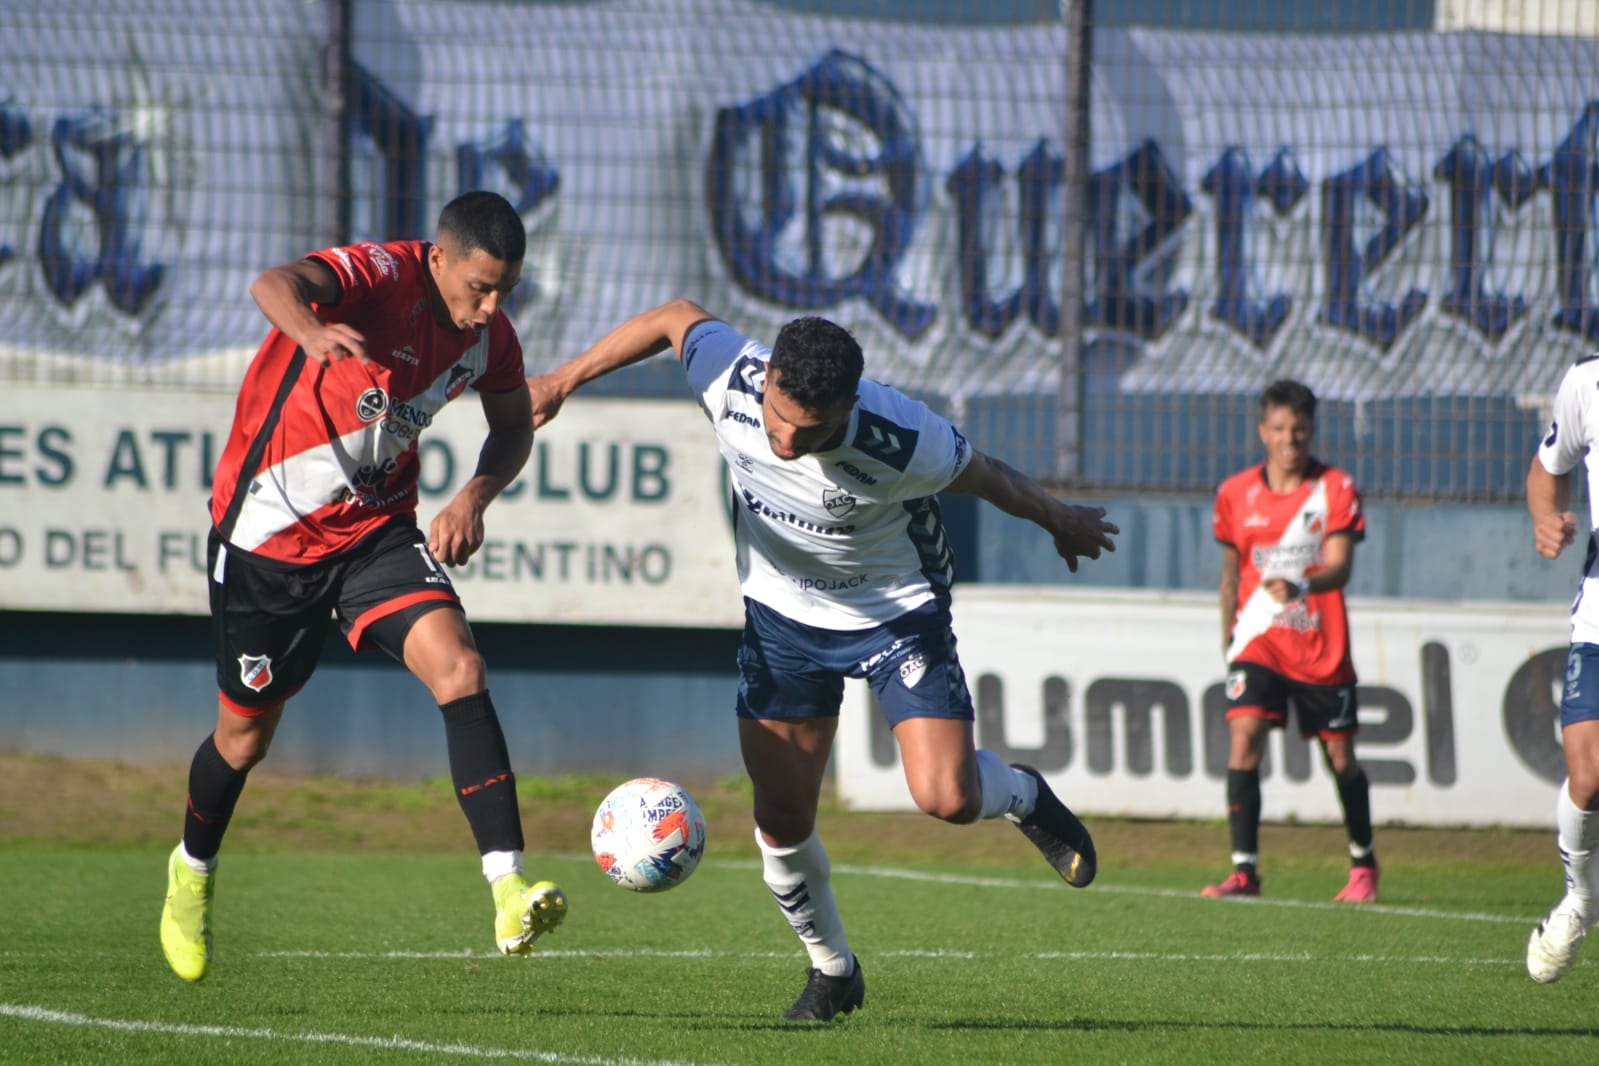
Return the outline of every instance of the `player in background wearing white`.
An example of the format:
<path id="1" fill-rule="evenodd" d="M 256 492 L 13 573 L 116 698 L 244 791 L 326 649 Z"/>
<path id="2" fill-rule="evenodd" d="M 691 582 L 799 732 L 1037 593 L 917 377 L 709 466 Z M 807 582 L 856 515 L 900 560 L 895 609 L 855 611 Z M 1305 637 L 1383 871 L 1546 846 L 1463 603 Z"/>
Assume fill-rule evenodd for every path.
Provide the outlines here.
<path id="1" fill-rule="evenodd" d="M 562 368 L 529 380 L 536 427 L 554 416 L 565 398 L 584 383 L 673 347 L 715 432 L 730 476 L 735 509 L 737 567 L 746 607 L 737 707 L 741 751 L 754 789 L 754 817 L 766 884 L 811 958 L 805 988 L 783 1019 L 825 1022 L 864 1003 L 864 978 L 844 932 L 816 822 L 820 790 L 837 726 L 845 676 L 867 678 L 898 742 L 911 795 L 922 811 L 955 824 L 1005 815 L 1015 823 L 1070 885 L 1085 886 L 1095 877 L 1096 858 L 1090 834 L 1031 767 L 1012 766 L 974 745 L 972 705 L 950 627 L 949 590 L 955 564 L 942 529 L 935 495 L 942 491 L 972 494 L 1044 528 L 1070 569 L 1115 548 L 1103 508 L 1067 505 L 1006 464 L 973 450 L 952 424 L 891 388 L 863 379 L 861 348 L 847 331 L 824 318 L 798 318 L 781 329 L 771 349 L 743 335 L 690 301 L 678 299 L 629 319 Z"/>
<path id="2" fill-rule="evenodd" d="M 1355 543 L 1364 537 L 1364 517 L 1357 490 L 1348 475 L 1311 457 L 1316 400 L 1312 390 L 1297 381 L 1279 380 L 1262 392 L 1258 433 L 1267 455 L 1265 461 L 1229 477 L 1217 491 L 1212 532 L 1224 551 L 1220 587 L 1230 739 L 1227 797 L 1234 870 L 1226 879 L 1201 890 L 1206 897 L 1259 896 L 1258 843 L 1261 812 L 1260 765 L 1271 729 L 1285 727 L 1291 701 L 1301 735 L 1319 740 L 1327 766 L 1334 775 L 1350 843 L 1351 866 L 1348 881 L 1334 900 L 1365 904 L 1377 900 L 1378 868 L 1373 843 L 1368 780 L 1354 754 L 1354 737 L 1358 729 L 1355 671 L 1350 653 L 1347 613 L 1342 591 L 1352 573 Z"/>
<path id="3" fill-rule="evenodd" d="M 523 873 L 523 832 L 506 742 L 487 687 L 487 671 L 445 567 L 464 564 L 484 542 L 484 509 L 523 468 L 534 440 L 520 342 L 501 305 L 521 277 L 526 229 L 514 206 L 498 194 L 478 190 L 453 199 L 440 213 L 435 241 L 372 242 L 323 250 L 260 274 L 250 290 L 272 327 L 246 371 L 230 432 L 213 480 L 208 570 L 219 693 L 216 725 L 192 756 L 182 838 L 171 854 L 159 936 L 168 965 L 185 981 L 200 981 L 209 969 L 212 944 L 211 909 L 220 846 L 249 773 L 266 756 L 287 702 L 313 675 L 335 612 L 353 649 L 386 651 L 426 686 L 440 708 L 451 775 L 495 902 L 495 940 L 502 953 L 522 955 L 566 917 L 567 899 L 551 881 L 528 882 Z M 474 473 L 423 533 L 416 525 L 420 438 L 438 410 L 470 388 L 477 392 L 488 428 Z M 374 915 L 366 935 L 379 939 L 390 926 Z"/>
<path id="4" fill-rule="evenodd" d="M 1599 540 L 1590 534 L 1577 595 L 1571 611 L 1571 636 L 1560 706 L 1561 737 L 1568 776 L 1559 788 L 1556 803 L 1557 845 L 1565 876 L 1565 894 L 1528 938 L 1527 959 L 1528 974 L 1541 984 L 1557 981 L 1571 968 L 1588 929 L 1599 921 L 1599 762 L 1599 587 Z M 1590 530 L 1599 525 L 1599 496 L 1592 487 L 1599 483 L 1599 356 L 1588 356 L 1568 370 L 1558 389 L 1550 427 L 1530 465 L 1525 489 L 1537 553 L 1552 560 L 1577 539 L 1577 520 L 1570 507 L 1571 473 L 1579 461 L 1585 463 L 1589 487 Z"/>

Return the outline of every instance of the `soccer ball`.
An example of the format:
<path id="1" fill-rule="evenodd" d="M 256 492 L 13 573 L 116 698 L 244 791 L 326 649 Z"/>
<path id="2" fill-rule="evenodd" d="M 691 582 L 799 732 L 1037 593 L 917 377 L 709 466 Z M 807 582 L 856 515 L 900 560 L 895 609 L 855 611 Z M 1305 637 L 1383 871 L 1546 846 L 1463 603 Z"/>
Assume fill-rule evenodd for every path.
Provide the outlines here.
<path id="1" fill-rule="evenodd" d="M 608 794 L 595 813 L 591 830 L 591 846 L 598 865 L 620 886 L 638 892 L 661 892 L 682 883 L 693 873 L 703 856 L 706 842 L 706 823 L 700 808 L 688 791 L 671 781 L 642 776 L 619 785 Z"/>

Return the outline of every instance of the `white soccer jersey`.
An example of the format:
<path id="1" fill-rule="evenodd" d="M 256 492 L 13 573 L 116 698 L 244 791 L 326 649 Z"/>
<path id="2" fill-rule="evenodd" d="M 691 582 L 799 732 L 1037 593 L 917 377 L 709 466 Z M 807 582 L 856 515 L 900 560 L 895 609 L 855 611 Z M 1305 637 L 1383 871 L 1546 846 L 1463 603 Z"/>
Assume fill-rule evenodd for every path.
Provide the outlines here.
<path id="1" fill-rule="evenodd" d="M 1559 476 L 1571 472 L 1580 460 L 1585 462 L 1590 486 L 1599 485 L 1599 354 L 1579 361 L 1566 372 L 1557 392 L 1550 427 L 1538 450 L 1539 461 L 1549 473 Z M 1582 579 L 1572 611 L 1571 642 L 1576 643 L 1599 643 L 1599 552 L 1599 542 L 1590 534 Z M 1599 529 L 1599 493 L 1589 490 L 1590 529 Z"/>
<path id="2" fill-rule="evenodd" d="M 953 580 L 954 561 L 934 497 L 964 469 L 973 454 L 963 436 L 948 421 L 894 389 L 862 379 L 844 442 L 832 450 L 783 461 L 772 452 L 764 427 L 762 405 L 769 348 L 719 321 L 705 321 L 690 329 L 681 357 L 689 381 L 715 430 L 730 477 L 734 506 L 737 568 L 743 594 L 800 623 L 836 630 L 858 630 L 884 623 L 945 593 Z"/>

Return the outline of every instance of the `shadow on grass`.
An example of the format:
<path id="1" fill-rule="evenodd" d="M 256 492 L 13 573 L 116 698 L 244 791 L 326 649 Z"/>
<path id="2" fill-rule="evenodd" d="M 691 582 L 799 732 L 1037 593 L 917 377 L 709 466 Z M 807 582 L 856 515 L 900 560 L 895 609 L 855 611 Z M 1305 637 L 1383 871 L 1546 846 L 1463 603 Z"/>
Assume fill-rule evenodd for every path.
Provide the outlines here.
<path id="1" fill-rule="evenodd" d="M 1282 1023 L 1135 1020 L 1078 1018 L 1053 1021 L 1035 1019 L 981 1020 L 929 1024 L 928 1029 L 956 1031 L 1124 1031 L 1128 1032 L 1206 1030 L 1366 1032 L 1457 1037 L 1549 1037 L 1554 1036 L 1599 1037 L 1599 1027 L 1550 1028 L 1538 1027 L 1420 1025 L 1407 1023 L 1356 1023 L 1322 1022 Z"/>

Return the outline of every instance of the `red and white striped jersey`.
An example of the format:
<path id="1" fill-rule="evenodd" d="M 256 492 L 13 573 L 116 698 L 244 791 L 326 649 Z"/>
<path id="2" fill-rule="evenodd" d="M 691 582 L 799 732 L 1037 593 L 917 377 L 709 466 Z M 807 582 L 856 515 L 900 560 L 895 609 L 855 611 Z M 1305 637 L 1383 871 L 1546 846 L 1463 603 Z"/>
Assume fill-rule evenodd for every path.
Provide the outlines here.
<path id="1" fill-rule="evenodd" d="M 419 438 L 441 408 L 469 386 L 487 393 L 524 387 L 523 353 L 512 322 L 500 311 L 481 332 L 461 332 L 439 325 L 432 312 L 433 288 L 426 261 L 428 242 L 363 243 L 312 254 L 336 273 L 344 291 L 336 305 L 314 309 L 325 322 L 346 322 L 365 337 L 370 365 L 349 358 L 324 367 L 306 357 L 292 339 L 273 327 L 249 366 L 239 393 L 233 424 L 213 480 L 211 520 L 230 546 L 285 563 L 302 566 L 345 551 L 392 517 L 414 514 L 417 504 Z"/>
<path id="2" fill-rule="evenodd" d="M 1356 679 L 1350 651 L 1346 605 L 1342 589 L 1325 590 L 1285 604 L 1274 601 L 1261 585 L 1266 578 L 1281 577 L 1298 583 L 1324 563 L 1323 546 L 1330 536 L 1344 535 L 1363 540 L 1365 523 L 1359 494 L 1348 474 L 1312 459 L 1303 482 L 1293 491 L 1280 494 L 1270 490 L 1263 463 L 1239 472 L 1223 482 L 1218 491 L 1213 516 L 1214 539 L 1237 550 L 1241 561 L 1237 612 L 1227 660 L 1255 663 L 1297 682 L 1321 685 L 1348 684 Z"/>

